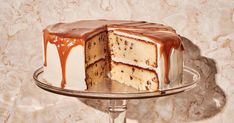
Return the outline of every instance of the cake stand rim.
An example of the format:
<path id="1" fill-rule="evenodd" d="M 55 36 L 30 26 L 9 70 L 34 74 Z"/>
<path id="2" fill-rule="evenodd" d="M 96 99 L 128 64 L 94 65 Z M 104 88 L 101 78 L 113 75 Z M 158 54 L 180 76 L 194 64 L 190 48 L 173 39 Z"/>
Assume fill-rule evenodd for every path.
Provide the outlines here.
<path id="1" fill-rule="evenodd" d="M 41 80 L 39 80 L 39 76 L 44 72 L 43 67 L 40 67 L 34 71 L 33 76 L 34 81 L 37 86 L 44 90 L 57 94 L 67 96 L 82 98 L 99 99 L 117 100 L 134 99 L 139 99 L 154 98 L 159 97 L 168 96 L 188 91 L 194 88 L 197 84 L 200 79 L 200 74 L 195 70 L 190 67 L 186 66 L 184 66 L 183 71 L 186 71 L 192 74 L 196 74 L 196 77 L 195 75 L 193 76 L 195 80 L 192 82 L 183 86 L 172 88 L 161 90 L 160 91 L 146 92 L 132 93 L 107 93 L 103 92 L 83 91 L 67 89 L 64 89 L 50 85 L 51 84 L 46 84 L 46 82 L 41 82 Z"/>

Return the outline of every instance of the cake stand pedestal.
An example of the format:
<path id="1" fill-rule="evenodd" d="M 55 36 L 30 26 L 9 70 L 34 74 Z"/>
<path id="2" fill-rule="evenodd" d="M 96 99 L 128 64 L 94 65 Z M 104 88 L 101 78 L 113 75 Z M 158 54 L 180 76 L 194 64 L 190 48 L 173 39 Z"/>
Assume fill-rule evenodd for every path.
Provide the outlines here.
<path id="1" fill-rule="evenodd" d="M 185 66 L 183 70 L 183 82 L 176 86 L 177 87 L 170 88 L 153 92 L 145 91 L 138 91 L 123 85 L 122 84 L 116 85 L 117 88 L 107 90 L 103 89 L 103 85 L 99 86 L 102 88 L 96 88 L 88 90 L 78 91 L 80 90 L 65 89 L 61 89 L 63 88 L 53 86 L 45 81 L 42 76 L 43 74 L 43 69 L 42 67 L 38 69 L 34 72 L 33 77 L 37 86 L 47 91 L 58 94 L 68 96 L 76 97 L 80 98 L 101 99 L 108 99 L 109 101 L 109 106 L 107 107 L 109 112 L 109 123 L 126 123 L 126 121 L 127 101 L 131 99 L 138 99 L 153 98 L 166 96 L 175 94 L 187 91 L 195 87 L 197 83 L 200 79 L 200 76 L 198 72 L 193 69 L 189 67 Z"/>

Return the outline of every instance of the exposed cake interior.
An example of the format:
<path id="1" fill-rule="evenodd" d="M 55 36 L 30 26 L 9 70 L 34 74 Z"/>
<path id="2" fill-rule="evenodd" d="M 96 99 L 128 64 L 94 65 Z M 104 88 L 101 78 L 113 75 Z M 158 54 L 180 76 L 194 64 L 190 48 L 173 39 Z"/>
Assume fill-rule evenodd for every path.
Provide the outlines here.
<path id="1" fill-rule="evenodd" d="M 111 73 L 110 78 L 119 82 L 135 88 L 139 90 L 149 90 L 153 91 L 158 89 L 158 78 L 156 72 L 151 70 L 145 69 L 137 66 L 127 65 L 129 64 L 120 63 L 112 61 L 111 64 Z"/>
<path id="2" fill-rule="evenodd" d="M 86 59 L 86 81 L 89 86 L 95 86 L 96 83 L 104 81 L 107 76 L 111 79 L 135 88 L 139 90 L 154 90 L 158 89 L 158 80 L 157 73 L 153 70 L 156 66 L 157 61 L 157 48 L 155 44 L 136 39 L 114 34 L 113 31 L 109 31 L 109 33 L 104 32 L 97 35 L 91 39 L 86 41 L 85 49 Z"/>

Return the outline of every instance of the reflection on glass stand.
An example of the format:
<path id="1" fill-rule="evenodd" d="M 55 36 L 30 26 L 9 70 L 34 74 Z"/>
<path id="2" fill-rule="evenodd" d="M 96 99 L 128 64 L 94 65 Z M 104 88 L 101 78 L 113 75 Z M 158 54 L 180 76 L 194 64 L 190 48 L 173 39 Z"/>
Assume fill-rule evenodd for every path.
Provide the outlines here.
<path id="1" fill-rule="evenodd" d="M 45 81 L 42 76 L 43 72 L 43 68 L 42 67 L 36 70 L 33 75 L 36 85 L 45 90 L 58 94 L 69 96 L 82 98 L 99 99 L 108 99 L 109 101 L 108 112 L 109 110 L 109 122 L 112 123 L 126 123 L 126 121 L 127 101 L 130 99 L 136 99 L 153 98 L 171 95 L 187 91 L 195 87 L 197 83 L 200 79 L 200 76 L 198 72 L 193 69 L 189 67 L 185 66 L 183 72 L 183 82 L 179 85 L 176 87 L 166 89 L 154 92 L 142 91 L 138 91 L 128 87 L 121 84 L 116 83 L 115 88 L 117 90 L 103 90 L 104 85 L 100 85 L 99 84 L 100 88 L 95 88 L 88 90 L 81 91 L 68 89 L 62 89 L 58 87 L 53 86 Z M 115 83 L 114 81 L 112 84 Z"/>

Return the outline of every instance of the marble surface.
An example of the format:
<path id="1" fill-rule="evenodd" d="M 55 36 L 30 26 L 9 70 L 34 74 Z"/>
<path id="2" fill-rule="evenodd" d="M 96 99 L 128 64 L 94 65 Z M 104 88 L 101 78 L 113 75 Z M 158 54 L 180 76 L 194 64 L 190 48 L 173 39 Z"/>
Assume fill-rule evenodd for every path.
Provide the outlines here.
<path id="1" fill-rule="evenodd" d="M 39 0 L 0 0 L 0 94 L 0 123 L 55 123 L 108 123 L 108 116 L 105 107 L 108 102 L 103 100 L 93 100 L 72 98 L 57 95 L 46 92 L 35 86 L 33 82 L 32 75 L 35 69 L 42 65 L 42 50 L 41 46 L 42 36 L 42 29 L 49 24 L 63 21 L 67 22 L 84 19 L 118 19 L 141 20 L 166 24 L 172 26 L 183 37 L 186 50 L 185 54 L 186 58 L 185 63 L 195 67 L 200 73 L 202 78 L 197 87 L 189 92 L 163 98 L 142 100 L 133 100 L 129 101 L 127 116 L 128 123 L 188 123 L 232 123 L 234 114 L 234 79 L 233 75 L 234 71 L 234 0 L 127 0 L 51 0 L 47 1 Z"/>

